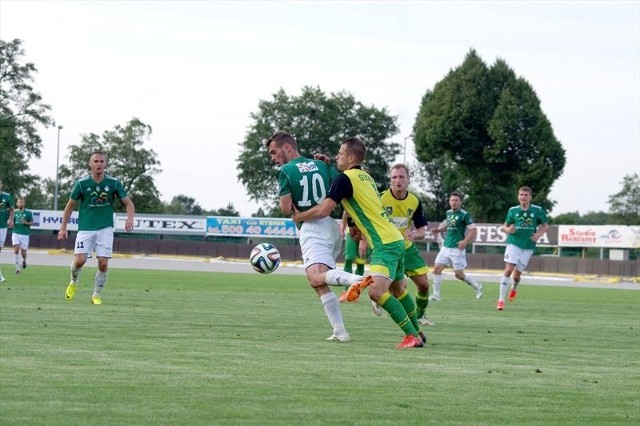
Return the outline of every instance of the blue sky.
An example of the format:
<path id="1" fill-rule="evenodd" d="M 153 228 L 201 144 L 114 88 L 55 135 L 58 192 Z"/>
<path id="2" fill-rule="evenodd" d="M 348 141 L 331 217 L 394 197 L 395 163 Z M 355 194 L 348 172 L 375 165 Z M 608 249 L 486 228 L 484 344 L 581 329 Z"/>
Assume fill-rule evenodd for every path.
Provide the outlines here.
<path id="1" fill-rule="evenodd" d="M 318 86 L 327 93 L 345 90 L 367 105 L 375 105 L 398 117 L 401 132 L 392 139 L 400 144 L 410 134 L 422 95 L 459 64 L 473 47 L 488 65 L 501 57 L 536 90 L 544 110 L 568 155 L 564 173 L 552 188 L 551 198 L 558 202 L 551 214 L 608 210 L 608 196 L 619 191 L 624 175 L 640 172 L 640 2 L 634 1 L 367 2 L 278 2 L 136 1 L 109 2 L 87 1 L 26 1 L 0 0 L 0 39 L 23 39 L 26 58 L 39 68 L 34 85 L 61 126 L 61 162 L 65 162 L 66 147 L 80 142 L 82 133 L 101 133 L 135 116 L 154 128 L 148 147 L 156 151 L 164 172 L 155 179 L 165 201 L 180 193 L 192 196 L 206 209 L 219 208 L 230 202 L 245 216 L 258 209 L 237 181 L 236 157 L 260 99 L 268 99 L 281 88 L 296 96 L 304 85 Z M 45 145 L 42 158 L 29 163 L 30 170 L 42 176 L 54 178 L 57 130 L 52 127 L 41 132 Z M 409 140 L 407 157 L 412 158 L 413 146 Z"/>

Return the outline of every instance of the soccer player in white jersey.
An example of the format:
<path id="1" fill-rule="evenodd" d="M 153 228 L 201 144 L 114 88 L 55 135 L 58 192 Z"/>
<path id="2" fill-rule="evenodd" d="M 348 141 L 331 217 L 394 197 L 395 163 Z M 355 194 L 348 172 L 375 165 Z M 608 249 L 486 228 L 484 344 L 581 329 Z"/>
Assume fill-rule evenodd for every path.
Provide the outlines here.
<path id="1" fill-rule="evenodd" d="M 342 238 L 337 221 L 328 216 L 323 218 L 305 222 L 300 225 L 300 243 L 305 271 L 310 285 L 320 298 L 326 315 L 333 329 L 333 334 L 326 339 L 345 343 L 349 339 L 349 335 L 345 327 L 337 296 L 327 285 L 347 285 L 363 280 L 360 276 L 336 269 L 336 259 L 341 250 Z M 279 167 L 278 175 L 280 202 L 280 209 L 287 216 L 294 214 L 294 208 L 299 211 L 305 211 L 321 203 L 326 197 L 331 181 L 337 174 L 335 168 L 329 166 L 323 161 L 300 156 L 295 138 L 287 132 L 279 131 L 267 140 L 266 145 L 272 162 Z"/>

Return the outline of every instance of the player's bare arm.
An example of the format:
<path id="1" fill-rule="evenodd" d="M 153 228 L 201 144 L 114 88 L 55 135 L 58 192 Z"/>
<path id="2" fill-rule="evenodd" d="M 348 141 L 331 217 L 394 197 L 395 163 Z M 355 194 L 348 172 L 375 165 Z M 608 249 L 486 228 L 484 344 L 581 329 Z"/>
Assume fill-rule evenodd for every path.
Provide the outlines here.
<path id="1" fill-rule="evenodd" d="M 67 239 L 68 233 L 66 228 L 72 213 L 75 207 L 76 203 L 75 201 L 70 199 L 64 209 L 60 229 L 58 233 L 57 239 L 61 241 Z"/>
<path id="2" fill-rule="evenodd" d="M 548 231 L 549 225 L 546 223 L 539 226 L 537 232 L 532 235 L 531 237 L 531 241 L 536 242 Z"/>
<path id="3" fill-rule="evenodd" d="M 125 230 L 130 233 L 133 229 L 134 218 L 135 210 L 135 206 L 133 202 L 130 197 L 127 197 L 122 200 L 122 202 L 125 206 L 127 214 L 127 219 L 125 222 Z"/>
<path id="4" fill-rule="evenodd" d="M 474 224 L 472 224 L 467 227 L 467 232 L 464 239 L 459 242 L 458 244 L 458 248 L 462 250 L 466 248 L 468 244 L 475 240 L 477 233 L 477 229 Z"/>

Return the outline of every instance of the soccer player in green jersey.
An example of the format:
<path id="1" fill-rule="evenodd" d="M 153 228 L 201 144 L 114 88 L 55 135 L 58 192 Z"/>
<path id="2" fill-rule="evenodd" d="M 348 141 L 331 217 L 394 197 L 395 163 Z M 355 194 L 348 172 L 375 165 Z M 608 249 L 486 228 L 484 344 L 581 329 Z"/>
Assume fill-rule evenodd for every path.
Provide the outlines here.
<path id="1" fill-rule="evenodd" d="M 16 274 L 20 274 L 23 268 L 24 270 L 27 266 L 27 252 L 29 245 L 31 227 L 33 224 L 33 213 L 25 208 L 25 197 L 18 197 L 16 203 L 17 208 L 14 214 L 14 226 L 12 236 L 12 243 L 14 251 L 14 258 L 16 270 Z"/>
<path id="2" fill-rule="evenodd" d="M 356 136 L 342 141 L 336 160 L 338 169 L 342 171 L 334 180 L 327 196 L 319 205 L 311 209 L 294 213 L 294 221 L 299 222 L 326 217 L 340 202 L 353 222 L 353 231 L 361 233 L 371 248 L 370 274 L 360 283 L 353 284 L 346 293 L 347 301 L 356 301 L 363 289 L 369 286 L 369 297 L 385 310 L 406 335 L 397 348 L 423 347 L 422 335 L 415 314 L 416 308 L 415 303 L 404 288 L 404 297 L 400 300 L 391 294 L 402 290 L 404 283 L 404 237 L 390 220 L 386 211 L 383 207 L 374 179 L 361 168 L 366 152 L 364 143 Z"/>
<path id="3" fill-rule="evenodd" d="M 430 300 L 435 301 L 441 300 L 441 294 L 442 272 L 445 267 L 452 267 L 456 278 L 465 282 L 475 290 L 476 294 L 476 299 L 480 299 L 483 295 L 483 288 L 481 284 L 477 282 L 468 274 L 463 271 L 467 267 L 466 256 L 466 247 L 475 239 L 477 231 L 473 220 L 469 212 L 462 208 L 462 194 L 456 191 L 450 193 L 449 202 L 450 208 L 446 213 L 446 219 L 439 227 L 433 230 L 434 233 L 445 233 L 444 242 L 435 260 L 434 273 L 434 289 Z"/>
<path id="4" fill-rule="evenodd" d="M 336 269 L 336 259 L 342 248 L 342 236 L 335 220 L 327 216 L 305 221 L 300 226 L 299 240 L 302 253 L 303 264 L 310 286 L 314 289 L 321 301 L 326 315 L 334 333 L 326 339 L 346 343 L 350 338 L 344 324 L 339 302 L 335 293 L 327 285 L 347 285 L 360 281 L 362 277 Z M 271 160 L 279 168 L 278 175 L 280 202 L 280 210 L 286 215 L 291 215 L 294 210 L 304 211 L 317 205 L 325 199 L 331 180 L 337 175 L 337 171 L 322 161 L 300 156 L 295 138 L 287 132 L 278 131 L 266 143 Z"/>
<path id="5" fill-rule="evenodd" d="M 5 242 L 8 228 L 13 228 L 14 222 L 14 206 L 13 199 L 9 193 L 2 192 L 3 184 L 2 180 L 0 180 L 0 253 Z M 4 282 L 6 280 L 2 274 L 1 269 L 0 270 L 0 282 Z"/>
<path id="6" fill-rule="evenodd" d="M 98 261 L 98 270 L 95 277 L 93 294 L 91 298 L 91 303 L 96 305 L 103 304 L 100 295 L 105 285 L 107 278 L 109 260 L 112 256 L 114 225 L 113 215 L 115 197 L 119 198 L 126 209 L 127 217 L 125 224 L 126 231 L 130 232 L 133 228 L 135 208 L 133 201 L 129 197 L 120 180 L 106 174 L 107 156 L 98 150 L 91 154 L 89 162 L 91 173 L 75 182 L 68 202 L 64 210 L 61 226 L 58 235 L 58 240 L 62 241 L 68 238 L 67 225 L 75 206 L 79 203 L 78 232 L 75 242 L 74 258 L 71 264 L 71 281 L 66 289 L 65 296 L 67 300 L 71 300 L 75 295 L 82 268 L 94 251 Z"/>
<path id="7" fill-rule="evenodd" d="M 510 208 L 506 216 L 505 222 L 502 226 L 502 230 L 508 235 L 504 258 L 505 268 L 500 281 L 499 298 L 496 308 L 500 310 L 504 310 L 504 303 L 511 277 L 513 274 L 513 281 L 511 285 L 508 300 L 513 301 L 517 294 L 517 287 L 520 282 L 522 272 L 526 269 L 536 247 L 536 243 L 549 229 L 546 212 L 539 206 L 531 204 L 532 194 L 531 188 L 524 186 L 518 189 L 518 197 L 519 205 Z"/>

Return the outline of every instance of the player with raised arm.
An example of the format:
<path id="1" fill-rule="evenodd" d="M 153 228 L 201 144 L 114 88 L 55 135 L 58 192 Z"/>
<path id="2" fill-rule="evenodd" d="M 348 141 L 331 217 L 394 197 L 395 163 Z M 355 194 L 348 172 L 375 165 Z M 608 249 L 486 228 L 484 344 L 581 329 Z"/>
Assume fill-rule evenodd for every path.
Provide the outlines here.
<path id="1" fill-rule="evenodd" d="M 326 315 L 333 330 L 332 335 L 327 340 L 347 342 L 350 338 L 345 327 L 337 296 L 327 285 L 347 285 L 360 281 L 362 277 L 336 269 L 336 258 L 340 253 L 342 245 L 342 237 L 337 222 L 330 217 L 326 216 L 303 222 L 300 226 L 300 244 L 305 271 L 310 285 L 316 292 L 322 303 Z M 299 153 L 296 139 L 287 132 L 279 131 L 267 140 L 266 145 L 272 162 L 279 167 L 278 177 L 281 212 L 291 216 L 296 211 L 305 211 L 321 203 L 326 197 L 331 180 L 337 175 L 337 171 L 322 161 L 304 157 Z"/>

